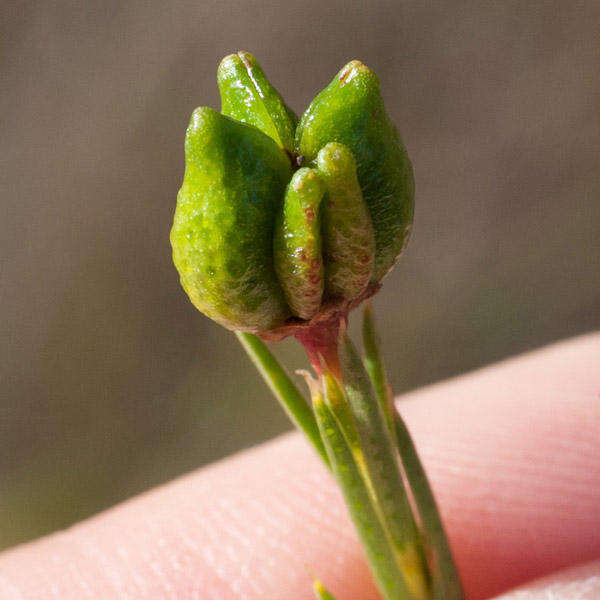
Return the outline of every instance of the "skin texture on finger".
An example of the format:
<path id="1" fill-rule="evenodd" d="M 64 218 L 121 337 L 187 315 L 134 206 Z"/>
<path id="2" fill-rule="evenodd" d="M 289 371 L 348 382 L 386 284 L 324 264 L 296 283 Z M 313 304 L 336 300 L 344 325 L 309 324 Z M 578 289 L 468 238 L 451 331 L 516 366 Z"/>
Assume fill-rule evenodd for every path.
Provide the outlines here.
<path id="1" fill-rule="evenodd" d="M 535 582 L 500 597 L 495 600 L 597 600 L 600 596 L 600 560 L 585 565 L 566 570 Z"/>
<path id="2" fill-rule="evenodd" d="M 323 466 L 304 440 L 294 433 L 243 453 L 154 490 L 68 530 L 4 553 L 0 558 L 0 599 L 7 600 L 110 598 L 129 599 L 203 599 L 285 600 L 311 598 L 309 567 L 340 600 L 373 600 L 377 597 L 359 545 L 338 491 Z M 600 335 L 596 334 L 565 342 L 405 396 L 400 406 L 432 481 L 469 599 L 486 598 L 563 567 L 600 557 Z"/>

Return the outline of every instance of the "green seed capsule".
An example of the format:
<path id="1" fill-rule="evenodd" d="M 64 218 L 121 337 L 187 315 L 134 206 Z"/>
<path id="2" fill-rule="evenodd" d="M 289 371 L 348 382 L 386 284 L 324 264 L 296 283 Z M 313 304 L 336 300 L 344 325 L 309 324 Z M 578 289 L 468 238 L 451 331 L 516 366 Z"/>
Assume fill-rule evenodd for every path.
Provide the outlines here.
<path id="1" fill-rule="evenodd" d="M 323 257 L 325 268 L 325 288 L 327 296 L 341 297 L 350 300 L 358 297 L 366 290 L 372 275 L 375 252 L 375 236 L 369 210 L 364 200 L 357 178 L 355 161 L 351 151 L 341 143 L 329 143 L 317 154 L 317 171 L 326 182 L 327 194 L 323 207 Z"/>
<path id="2" fill-rule="evenodd" d="M 282 148 L 292 154 L 294 147 L 294 138 L 296 126 L 298 120 L 295 114 L 286 105 L 280 95 L 268 80 L 255 57 L 245 51 L 239 51 L 224 58 L 221 62 L 218 69 L 217 78 L 221 96 L 223 114 L 242 122 L 255 126 L 269 136 Z"/>
<path id="3" fill-rule="evenodd" d="M 187 294 L 202 312 L 229 329 L 260 333 L 286 326 L 273 335 L 285 335 L 299 324 L 289 320 L 292 316 L 305 320 L 325 318 L 348 309 L 352 300 L 366 296 L 393 265 L 407 241 L 413 214 L 413 182 L 411 166 L 394 126 L 385 113 L 377 76 L 359 61 L 351 61 L 313 101 L 296 127 L 297 119 L 268 80 L 253 55 L 241 51 L 224 58 L 217 71 L 223 114 L 205 107 L 195 110 L 186 137 L 186 167 L 171 234 L 174 261 Z M 306 165 L 293 175 L 291 162 Z"/>
<path id="4" fill-rule="evenodd" d="M 316 96 L 300 120 L 296 134 L 296 151 L 309 161 L 313 161 L 321 149 L 329 142 L 340 142 L 350 149 L 356 160 L 358 177 L 364 198 L 369 208 L 375 232 L 376 242 L 376 254 L 372 282 L 378 282 L 394 264 L 407 243 L 413 219 L 414 185 L 412 167 L 396 129 L 386 113 L 381 94 L 377 75 L 359 61 L 352 61 L 341 70 L 327 87 Z"/>
<path id="5" fill-rule="evenodd" d="M 324 288 L 321 231 L 321 204 L 325 190 L 324 182 L 313 169 L 303 168 L 295 173 L 286 191 L 283 203 L 275 224 L 274 246 L 275 268 L 289 306 L 294 315 L 303 319 L 310 319 L 318 312 L 321 302 Z"/>
<path id="6" fill-rule="evenodd" d="M 291 176 L 290 162 L 286 154 L 267 136 L 256 128 L 237 122 L 209 108 L 204 107 L 194 110 L 186 135 L 186 166 L 183 184 L 179 192 L 171 237 L 174 264 L 179 271 L 182 285 L 197 308 L 227 328 L 252 332 L 270 329 L 282 323 L 290 314 L 275 273 L 273 262 L 273 233 L 275 216 L 279 209 L 286 185 Z"/>

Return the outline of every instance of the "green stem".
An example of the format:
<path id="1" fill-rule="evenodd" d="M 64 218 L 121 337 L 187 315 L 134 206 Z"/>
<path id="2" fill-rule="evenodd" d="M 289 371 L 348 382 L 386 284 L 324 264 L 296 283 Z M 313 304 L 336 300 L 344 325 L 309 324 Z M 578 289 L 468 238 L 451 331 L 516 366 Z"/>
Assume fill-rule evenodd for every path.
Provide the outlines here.
<path id="1" fill-rule="evenodd" d="M 377 398 L 396 443 L 406 477 L 412 493 L 425 539 L 430 560 L 433 583 L 433 600 L 462 600 L 464 595 L 459 577 L 435 499 L 423 467 L 407 427 L 394 406 L 384 364 L 379 349 L 379 343 L 371 308 L 368 304 L 364 311 L 363 338 L 365 353 L 365 366 L 370 376 Z"/>
<path id="2" fill-rule="evenodd" d="M 236 332 L 237 337 L 259 371 L 263 378 L 294 424 L 303 431 L 327 466 L 329 466 L 329 460 L 314 415 L 304 397 L 292 381 L 275 357 L 258 337 L 252 334 L 241 332 Z"/>

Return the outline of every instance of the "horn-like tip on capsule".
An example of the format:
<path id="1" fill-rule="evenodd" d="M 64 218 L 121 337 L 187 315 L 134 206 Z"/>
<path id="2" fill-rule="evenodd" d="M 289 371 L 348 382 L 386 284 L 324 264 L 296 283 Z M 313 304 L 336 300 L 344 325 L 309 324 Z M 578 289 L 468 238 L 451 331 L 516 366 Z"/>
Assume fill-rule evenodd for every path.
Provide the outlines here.
<path id="1" fill-rule="evenodd" d="M 343 86 L 351 82 L 356 77 L 360 75 L 365 75 L 374 79 L 378 84 L 378 78 L 374 71 L 373 71 L 367 66 L 359 60 L 352 60 L 341 69 L 338 74 L 338 79 L 341 86 Z"/>
<path id="2" fill-rule="evenodd" d="M 222 58 L 219 64 L 217 71 L 218 75 L 223 71 L 237 63 L 239 61 L 239 57 L 237 53 L 232 53 Z"/>
<path id="3" fill-rule="evenodd" d="M 217 80 L 220 81 L 228 76 L 233 77 L 237 69 L 251 70 L 256 62 L 255 57 L 247 51 L 239 50 L 236 52 L 225 56 L 220 62 L 217 71 Z"/>
<path id="4" fill-rule="evenodd" d="M 238 50 L 236 54 L 244 63 L 247 67 L 248 65 L 256 60 L 254 56 L 250 53 L 246 51 L 242 50 Z"/>

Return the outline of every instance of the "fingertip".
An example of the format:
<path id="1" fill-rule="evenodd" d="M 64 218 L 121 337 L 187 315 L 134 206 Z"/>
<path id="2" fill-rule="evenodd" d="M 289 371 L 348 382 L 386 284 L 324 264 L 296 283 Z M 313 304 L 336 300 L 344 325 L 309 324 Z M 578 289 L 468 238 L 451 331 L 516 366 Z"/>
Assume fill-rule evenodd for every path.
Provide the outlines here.
<path id="1" fill-rule="evenodd" d="M 496 600 L 588 600 L 597 600 L 600 596 L 600 561 L 587 564 L 563 571 L 546 578 L 539 580 L 496 598 Z"/>

